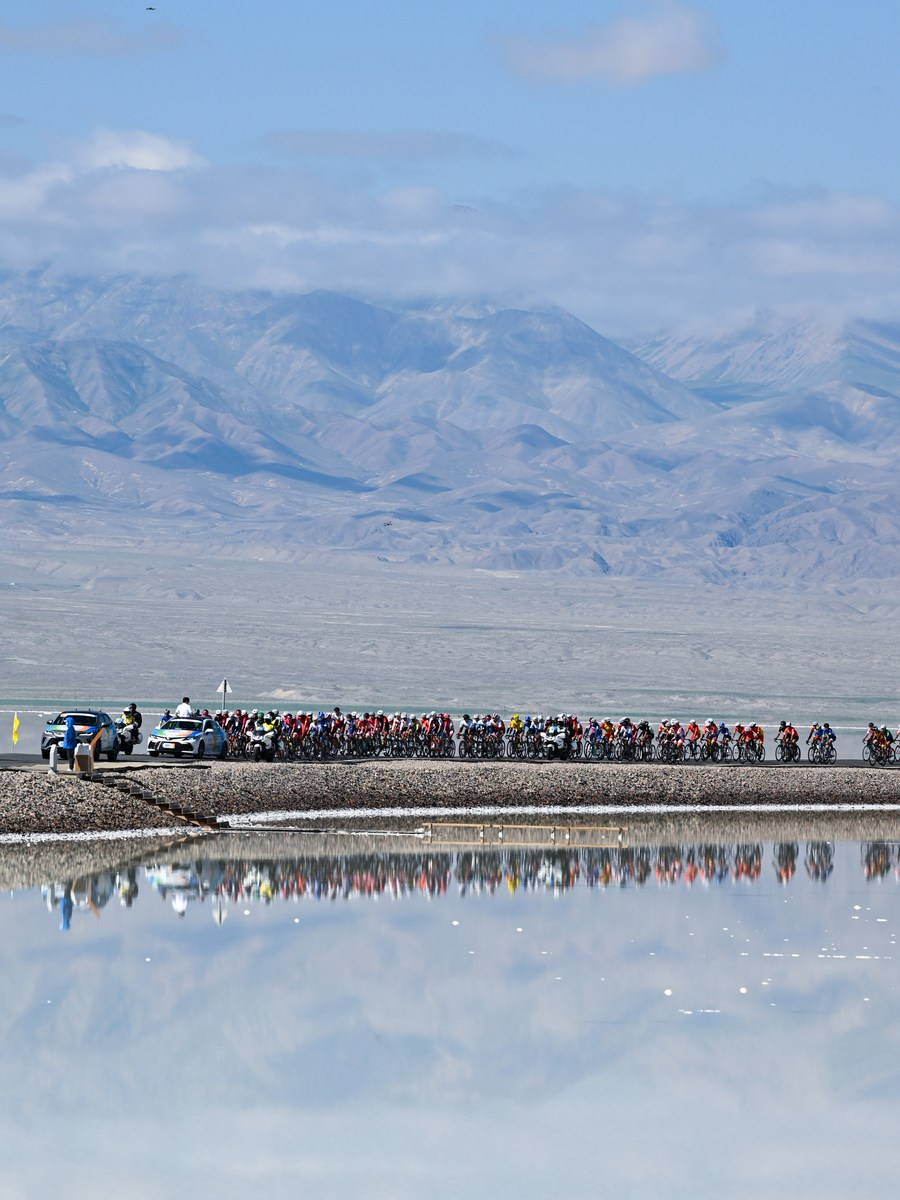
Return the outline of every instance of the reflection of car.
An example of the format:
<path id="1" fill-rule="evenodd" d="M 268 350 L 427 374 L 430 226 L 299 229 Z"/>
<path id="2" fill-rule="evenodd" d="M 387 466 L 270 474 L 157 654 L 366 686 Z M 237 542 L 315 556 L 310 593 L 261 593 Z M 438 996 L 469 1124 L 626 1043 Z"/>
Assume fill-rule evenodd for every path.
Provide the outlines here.
<path id="1" fill-rule="evenodd" d="M 74 708 L 61 711 L 45 729 L 41 741 L 41 752 L 44 759 L 49 759 L 51 746 L 62 743 L 66 730 L 67 718 L 72 715 L 78 736 L 79 742 L 88 743 L 100 731 L 100 738 L 96 747 L 96 754 L 106 754 L 108 761 L 115 761 L 118 753 L 118 744 L 115 726 L 109 715 L 99 710 L 79 709 Z"/>
<path id="2" fill-rule="evenodd" d="M 227 734 L 213 718 L 173 718 L 163 722 L 150 733 L 148 743 L 148 751 L 151 756 L 170 754 L 176 756 L 191 755 L 198 759 L 208 756 L 226 757 L 228 749 Z"/>

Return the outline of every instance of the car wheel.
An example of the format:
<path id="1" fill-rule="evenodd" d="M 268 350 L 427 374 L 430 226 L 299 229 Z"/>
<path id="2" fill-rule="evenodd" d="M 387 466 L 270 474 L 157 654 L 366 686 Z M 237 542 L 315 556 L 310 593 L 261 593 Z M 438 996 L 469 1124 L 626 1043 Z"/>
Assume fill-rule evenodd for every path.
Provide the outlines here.
<path id="1" fill-rule="evenodd" d="M 196 752 L 196 759 L 199 760 L 203 759 L 205 755 L 205 744 L 202 740 L 198 745 Z"/>
<path id="2" fill-rule="evenodd" d="M 49 760 L 50 754 L 50 749 L 48 748 L 46 749 L 42 749 L 41 753 L 44 760 Z"/>
<path id="3" fill-rule="evenodd" d="M 176 746 L 172 751 L 174 758 L 180 758 L 182 754 L 181 746 Z"/>
<path id="4" fill-rule="evenodd" d="M 114 742 L 111 748 L 107 752 L 107 759 L 110 763 L 116 761 L 119 749 L 117 742 Z"/>
<path id="5" fill-rule="evenodd" d="M 122 746 L 123 753 L 127 756 L 131 754 L 133 750 L 133 743 L 127 743 Z"/>
<path id="6" fill-rule="evenodd" d="M 148 753 L 150 756 L 155 757 L 159 755 L 159 751 L 154 748 L 149 748 Z"/>
<path id="7" fill-rule="evenodd" d="M 219 755 L 219 759 L 223 760 L 227 759 L 229 750 L 227 742 L 223 742 Z"/>

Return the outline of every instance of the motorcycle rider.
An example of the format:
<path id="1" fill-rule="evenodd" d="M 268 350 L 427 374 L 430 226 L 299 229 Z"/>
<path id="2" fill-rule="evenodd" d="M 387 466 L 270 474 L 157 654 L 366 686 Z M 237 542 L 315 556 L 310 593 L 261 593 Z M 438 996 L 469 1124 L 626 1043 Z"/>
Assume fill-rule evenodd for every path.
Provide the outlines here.
<path id="1" fill-rule="evenodd" d="M 121 719 L 125 725 L 134 725 L 138 731 L 142 725 L 142 715 L 139 711 L 135 702 L 131 702 L 124 710 Z"/>
<path id="2" fill-rule="evenodd" d="M 119 728 L 119 735 L 130 745 L 137 745 L 141 740 L 142 715 L 139 711 L 135 702 L 131 702 L 124 710 L 117 724 Z"/>

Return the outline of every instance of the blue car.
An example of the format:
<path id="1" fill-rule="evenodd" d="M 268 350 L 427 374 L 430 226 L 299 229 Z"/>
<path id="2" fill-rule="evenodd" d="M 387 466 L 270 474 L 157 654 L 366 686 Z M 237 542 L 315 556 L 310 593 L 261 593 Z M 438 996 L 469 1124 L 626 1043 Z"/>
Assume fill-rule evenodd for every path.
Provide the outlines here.
<path id="1" fill-rule="evenodd" d="M 226 733 L 216 721 L 209 717 L 199 718 L 172 718 L 163 722 L 150 733 L 148 743 L 148 753 L 152 756 L 170 754 L 175 757 L 188 756 L 201 759 L 207 756 L 225 758 L 228 752 L 228 742 Z"/>
<path id="2" fill-rule="evenodd" d="M 95 748 L 95 755 L 105 754 L 109 762 L 115 761 L 119 748 L 115 724 L 107 713 L 97 710 L 70 708 L 60 712 L 45 729 L 41 741 L 41 752 L 44 759 L 49 759 L 51 747 L 60 744 L 65 736 L 67 720 L 69 716 L 73 717 L 79 742 L 90 743 L 99 731 L 100 736 Z"/>

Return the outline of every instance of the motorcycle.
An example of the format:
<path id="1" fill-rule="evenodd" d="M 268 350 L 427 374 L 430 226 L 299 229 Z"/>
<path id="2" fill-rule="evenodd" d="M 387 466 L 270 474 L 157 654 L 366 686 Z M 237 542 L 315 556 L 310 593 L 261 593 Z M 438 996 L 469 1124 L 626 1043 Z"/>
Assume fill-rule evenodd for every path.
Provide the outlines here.
<path id="1" fill-rule="evenodd" d="M 142 737 L 139 727 L 133 723 L 127 723 L 121 718 L 116 721 L 116 738 L 119 749 L 126 755 L 130 755 L 133 751 L 134 747 L 142 742 Z"/>
<path id="2" fill-rule="evenodd" d="M 251 729 L 249 736 L 248 754 L 254 761 L 258 762 L 264 759 L 268 762 L 274 761 L 278 750 L 278 734 L 273 730 L 267 730 L 262 727 Z"/>
<path id="3" fill-rule="evenodd" d="M 544 730 L 542 739 L 543 743 L 544 755 L 548 760 L 556 758 L 563 760 L 569 759 L 571 749 L 571 742 L 569 732 L 564 728 L 554 724 Z"/>

